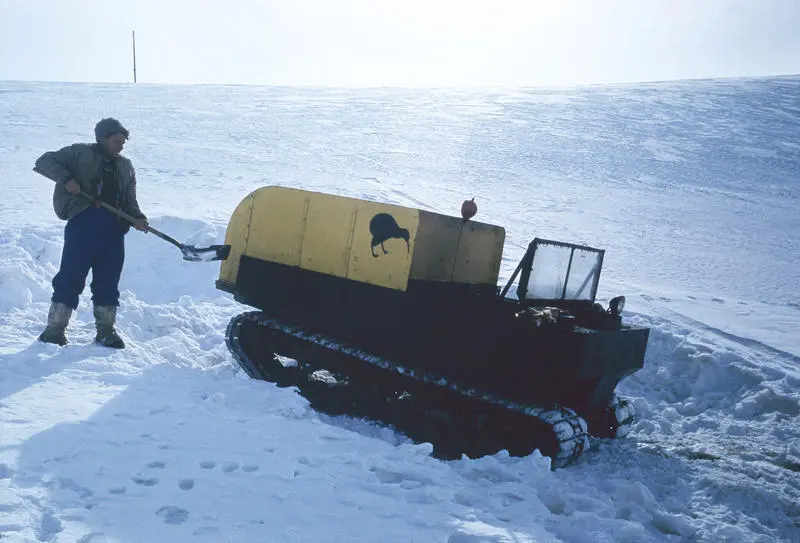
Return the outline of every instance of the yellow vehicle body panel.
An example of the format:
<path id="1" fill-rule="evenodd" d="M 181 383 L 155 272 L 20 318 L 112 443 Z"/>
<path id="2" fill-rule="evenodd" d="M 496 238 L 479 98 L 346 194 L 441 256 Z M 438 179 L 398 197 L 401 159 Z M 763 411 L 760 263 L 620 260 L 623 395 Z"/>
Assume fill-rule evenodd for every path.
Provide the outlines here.
<path id="1" fill-rule="evenodd" d="M 235 286 L 240 259 L 242 255 L 392 289 L 406 290 L 409 279 L 450 282 L 497 284 L 505 233 L 504 228 L 406 207 L 290 188 L 270 186 L 258 189 L 247 196 L 237 207 L 228 224 L 225 241 L 232 248 L 229 257 L 221 263 L 219 282 L 230 287 Z"/>

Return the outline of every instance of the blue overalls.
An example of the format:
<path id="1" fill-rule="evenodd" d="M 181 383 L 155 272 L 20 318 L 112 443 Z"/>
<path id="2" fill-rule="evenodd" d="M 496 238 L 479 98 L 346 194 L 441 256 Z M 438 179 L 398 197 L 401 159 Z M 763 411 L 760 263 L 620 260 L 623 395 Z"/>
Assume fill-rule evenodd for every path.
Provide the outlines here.
<path id="1" fill-rule="evenodd" d="M 92 293 L 92 300 L 95 306 L 119 306 L 119 293 L 118 286 L 124 261 L 124 233 L 119 220 L 114 214 L 96 203 L 66 222 L 64 242 L 59 273 L 52 279 L 53 295 L 51 301 L 62 303 L 73 309 L 77 309 L 79 298 L 84 289 L 87 276 L 91 268 L 93 278 L 90 286 Z M 119 201 L 119 184 L 115 177 L 115 166 L 113 160 L 106 159 L 100 181 L 97 188 L 98 197 L 115 206 Z"/>

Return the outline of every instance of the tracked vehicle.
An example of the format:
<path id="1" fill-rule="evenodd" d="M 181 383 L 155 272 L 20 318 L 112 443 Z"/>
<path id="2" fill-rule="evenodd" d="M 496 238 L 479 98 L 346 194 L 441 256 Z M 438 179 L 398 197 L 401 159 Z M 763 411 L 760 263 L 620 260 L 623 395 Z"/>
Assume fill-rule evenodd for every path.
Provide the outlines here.
<path id="1" fill-rule="evenodd" d="M 506 449 L 511 455 L 526 455 L 538 449 L 558 468 L 576 460 L 586 447 L 588 436 L 611 437 L 624 435 L 632 420 L 632 406 L 614 394 L 619 381 L 642 367 L 649 329 L 624 325 L 620 315 L 625 298 L 617 297 L 605 308 L 595 300 L 604 254 L 600 248 L 534 238 L 505 288 L 497 285 L 505 237 L 503 227 L 412 208 L 281 187 L 264 187 L 249 194 L 238 206 L 229 221 L 225 242 L 232 250 L 221 266 L 216 288 L 231 293 L 237 301 L 258 309 L 232 318 L 225 339 L 238 364 L 249 376 L 296 389 L 320 412 L 361 417 L 388 424 L 417 442 L 430 442 L 439 458 L 476 457 Z"/>

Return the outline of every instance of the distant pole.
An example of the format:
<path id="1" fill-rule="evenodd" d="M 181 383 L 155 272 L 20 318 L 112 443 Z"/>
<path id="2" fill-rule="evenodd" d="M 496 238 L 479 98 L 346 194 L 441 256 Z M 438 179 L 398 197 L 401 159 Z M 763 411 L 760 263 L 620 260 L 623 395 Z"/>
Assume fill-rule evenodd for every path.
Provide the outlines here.
<path id="1" fill-rule="evenodd" d="M 135 31 L 132 31 L 133 54 L 133 71 L 134 83 L 138 82 L 137 81 L 136 68 L 136 52 L 135 35 Z"/>

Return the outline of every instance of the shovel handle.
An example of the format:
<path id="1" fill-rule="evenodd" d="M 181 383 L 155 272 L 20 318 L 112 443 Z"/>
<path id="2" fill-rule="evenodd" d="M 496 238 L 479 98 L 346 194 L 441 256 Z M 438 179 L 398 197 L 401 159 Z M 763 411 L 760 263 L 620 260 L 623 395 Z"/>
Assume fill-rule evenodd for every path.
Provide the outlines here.
<path id="1" fill-rule="evenodd" d="M 103 201 L 93 198 L 82 191 L 80 195 L 103 207 L 111 212 L 128 221 L 132 224 L 135 224 L 136 219 L 130 215 L 114 207 Z M 146 224 L 145 230 L 159 237 L 183 250 L 185 246 L 173 238 Z"/>
<path id="2" fill-rule="evenodd" d="M 78 194 L 94 203 L 100 205 L 109 211 L 133 224 L 134 224 L 137 219 L 126 213 L 98 199 L 96 199 L 82 191 Z M 179 249 L 184 250 L 184 245 L 173 238 L 148 225 L 145 228 L 147 232 L 150 232 L 170 243 L 178 247 Z M 54 181 L 42 171 L 34 167 L 35 172 Z"/>

